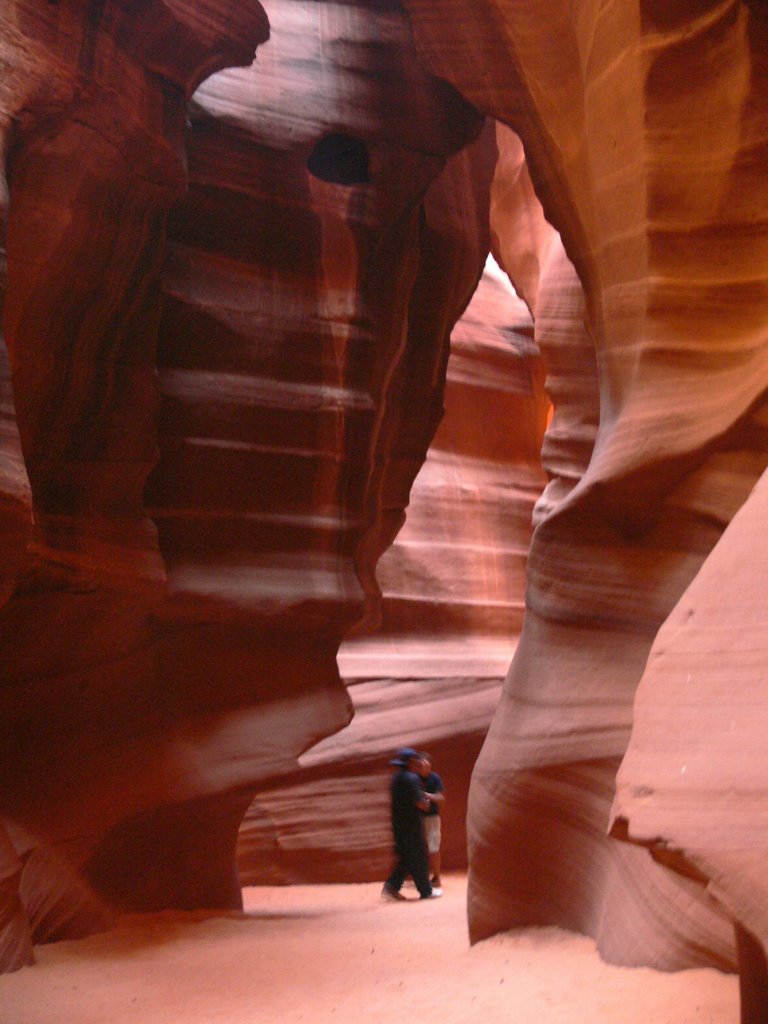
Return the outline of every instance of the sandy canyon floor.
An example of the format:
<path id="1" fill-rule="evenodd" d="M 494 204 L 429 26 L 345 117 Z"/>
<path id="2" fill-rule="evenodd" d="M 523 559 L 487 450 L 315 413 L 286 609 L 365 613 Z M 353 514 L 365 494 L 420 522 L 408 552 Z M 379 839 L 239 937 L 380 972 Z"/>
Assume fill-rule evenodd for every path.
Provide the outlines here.
<path id="1" fill-rule="evenodd" d="M 455 874 L 446 878 L 444 899 L 420 902 L 411 888 L 412 903 L 382 902 L 379 884 L 246 888 L 244 915 L 172 914 L 125 918 L 114 931 L 77 942 L 64 942 L 37 948 L 37 965 L 0 978 L 0 1024 L 297 1024 L 581 1024 L 738 1024 L 737 979 L 708 969 L 673 974 L 608 966 L 601 961 L 591 940 L 555 929 L 533 929 L 503 935 L 469 948 L 465 918 L 466 878 Z"/>

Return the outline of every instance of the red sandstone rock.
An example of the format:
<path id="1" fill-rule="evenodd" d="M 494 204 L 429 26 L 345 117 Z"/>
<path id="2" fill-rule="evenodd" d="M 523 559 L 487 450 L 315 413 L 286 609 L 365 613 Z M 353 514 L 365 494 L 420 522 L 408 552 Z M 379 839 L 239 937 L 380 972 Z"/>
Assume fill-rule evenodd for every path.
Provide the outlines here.
<path id="1" fill-rule="evenodd" d="M 97 7 L 18 0 L 3 7 L 1 41 L 0 129 L 5 173 L 1 192 L 7 261 L 2 328 L 10 357 L 14 402 L 9 400 L 3 368 L 0 511 L 14 555 L 2 568 L 0 727 L 2 783 L 0 806 L 21 870 L 12 876 L 11 912 L 35 939 L 81 934 L 105 921 L 103 904 L 88 881 L 88 862 L 105 832 L 122 820 L 177 795 L 169 780 L 174 765 L 157 727 L 173 720 L 159 685 L 150 610 L 161 598 L 164 575 L 153 527 L 144 511 L 143 488 L 156 456 L 155 346 L 166 212 L 185 187 L 183 137 L 188 96 L 203 76 L 232 61 L 248 62 L 267 31 L 260 4 L 158 2 L 132 6 L 110 1 Z M 178 725 L 170 724 L 171 746 L 190 748 Z M 19 962 L 7 945 L 3 915 L 4 966 Z M 137 902 L 143 898 L 141 880 L 135 879 Z M 187 766 L 188 788 L 197 791 Z"/>
<path id="2" fill-rule="evenodd" d="M 70 933 L 104 919 L 109 906 L 149 907 L 237 901 L 231 856 L 238 822 L 255 784 L 286 769 L 305 744 L 342 723 L 347 710 L 333 661 L 338 638 L 375 595 L 374 565 L 401 525 L 408 492 L 438 420 L 448 333 L 480 271 L 491 155 L 472 109 L 416 63 L 401 11 L 345 4 L 270 4 L 276 43 L 253 73 L 220 76 L 199 93 L 191 127 L 192 194 L 174 216 L 161 335 L 162 406 L 158 436 L 154 371 L 166 213 L 185 187 L 182 137 L 187 96 L 204 76 L 228 63 L 246 63 L 267 29 L 258 3 L 104 3 L 96 20 L 73 5 L 17 0 L 3 12 L 0 142 L 9 188 L 0 187 L 0 207 L 7 212 L 8 287 L 3 318 L 15 399 L 2 395 L 0 525 L 5 529 L 1 589 L 3 826 L 1 945 L 9 966 L 27 957 L 30 937 Z M 472 786 L 470 926 L 475 937 L 524 921 L 553 921 L 592 932 L 610 959 L 670 966 L 731 962 L 728 914 L 737 920 L 750 1019 L 758 1019 L 766 905 L 759 883 L 763 849 L 732 850 L 711 823 L 711 801 L 689 798 L 682 821 L 659 812 L 660 836 L 633 803 L 627 813 L 639 839 L 681 851 L 666 862 L 698 879 L 678 882 L 640 849 L 606 839 L 616 770 L 627 746 L 636 687 L 656 634 L 693 579 L 711 594 L 720 557 L 752 522 L 754 498 L 721 549 L 707 557 L 765 467 L 766 311 L 766 15 L 757 1 L 628 5 L 406 0 L 423 60 L 480 110 L 516 129 L 527 150 L 529 182 L 516 139 L 501 129 L 493 196 L 494 249 L 533 311 L 556 410 L 543 455 L 552 479 L 537 510 L 524 634 Z M 674 672 L 653 658 L 639 704 L 638 738 Z M 685 741 L 693 754 L 706 734 L 704 707 Z M 532 201 L 531 181 L 563 248 Z M 322 69 L 309 91 L 297 72 Z M 253 75 L 263 88 L 244 102 Z M 739 650 L 733 626 L 725 650 Z"/>
<path id="3" fill-rule="evenodd" d="M 442 861 L 446 871 L 466 863 L 466 803 L 470 773 L 499 697 L 499 678 L 421 678 L 410 680 L 389 679 L 354 682 L 350 687 L 355 715 L 349 727 L 317 745 L 300 759 L 299 770 L 261 790 L 249 809 L 240 830 L 238 852 L 243 884 L 382 881 L 392 868 L 392 840 L 389 803 L 389 758 L 405 737 L 431 753 L 449 794 L 442 811 L 443 823 Z"/>
<path id="4" fill-rule="evenodd" d="M 767 557 L 763 536 L 768 508 L 768 479 L 764 474 L 740 509 L 733 474 L 736 459 L 718 459 L 721 471 L 729 471 L 730 490 L 721 492 L 717 508 L 710 506 L 711 514 L 732 518 L 724 534 L 658 633 L 636 694 L 632 736 L 618 776 L 613 813 L 615 833 L 649 849 L 662 862 L 699 878 L 759 947 L 768 948 L 766 865 L 766 780 L 764 771 L 766 624 L 768 601 L 763 583 Z M 753 986 L 762 992 L 761 1013 L 764 1009 L 768 978 L 758 956 L 745 963 L 739 946 L 742 987 Z M 750 457 L 742 452 L 741 483 L 747 487 L 758 465 L 768 465 L 768 456 Z M 730 509 L 721 503 L 726 494 Z"/>
<path id="5" fill-rule="evenodd" d="M 0 963 L 5 971 L 16 970 L 32 961 L 32 936 L 28 918 L 20 898 L 20 883 L 22 868 L 22 862 L 4 826 L 0 830 Z"/>
<path id="6" fill-rule="evenodd" d="M 284 759 L 265 757 L 265 744 L 253 744 L 253 723 L 244 733 L 237 767 L 244 778 L 292 776 L 292 786 L 304 785 L 292 758 L 321 737 L 345 725 L 350 715 L 334 658 L 342 636 L 378 595 L 374 564 L 403 521 L 409 490 L 439 419 L 449 330 L 473 292 L 488 248 L 487 205 L 495 149 L 491 132 L 446 163 L 446 158 L 477 135 L 481 122 L 454 93 L 424 74 L 414 59 L 402 13 L 331 5 L 296 16 L 293 4 L 268 4 L 273 37 L 249 71 L 220 74 L 198 91 L 192 113 L 189 198 L 173 217 L 161 345 L 161 458 L 148 492 L 169 577 L 171 599 L 163 613 L 170 639 L 164 645 L 168 677 L 186 706 L 213 699 L 222 685 L 257 723 L 274 706 L 273 740 Z M 315 851 L 320 844 L 320 811 L 315 813 L 318 835 L 296 843 L 303 877 L 318 877 L 328 869 Z M 245 878 L 270 876 L 274 866 L 262 850 L 258 858 L 241 857 Z M 362 75 L 369 77 L 368 94 L 353 102 Z M 376 74 L 369 67 L 372 40 L 379 40 Z M 264 844 L 258 836 L 244 839 L 243 849 Z M 315 163 L 329 137 L 337 146 Z M 350 96 L 350 104 L 334 107 L 340 94 Z M 354 153 L 367 155 L 367 174 Z M 350 185 L 356 172 L 371 178 Z M 322 33 L 311 19 L 322 16 Z"/>
<path id="7" fill-rule="evenodd" d="M 349 703 L 334 661 L 340 637 L 376 592 L 374 564 L 401 524 L 409 490 L 439 419 L 449 331 L 473 292 L 488 248 L 488 195 L 495 151 L 491 133 L 476 139 L 483 123 L 468 103 L 417 65 L 402 11 L 330 4 L 297 13 L 295 4 L 269 4 L 275 42 L 252 71 L 216 77 L 196 97 L 188 136 L 191 194 L 174 212 L 160 309 L 160 273 L 165 257 L 166 214 L 185 187 L 183 136 L 187 96 L 204 76 L 228 63 L 246 62 L 267 33 L 261 5 L 158 3 L 136 9 L 107 3 L 98 22 L 69 6 L 17 2 L 3 45 L 11 71 L 4 125 L 14 124 L 9 152 L 8 281 L 3 321 L 12 365 L 16 420 L 34 508 L 33 562 L 1 614 L 3 811 L 28 878 L 8 874 L 36 938 L 79 931 L 81 921 L 117 909 L 238 905 L 240 897 L 233 857 L 237 827 L 253 791 L 264 778 L 286 771 L 305 747 L 347 722 Z M 160 368 L 160 409 L 157 421 L 156 365 Z"/>
<path id="8" fill-rule="evenodd" d="M 299 773 L 275 782 L 254 801 L 240 830 L 240 869 L 245 883 L 383 879 L 390 871 L 392 851 L 387 766 L 392 751 L 406 742 L 429 750 L 450 794 L 443 809 L 443 864 L 447 869 L 466 867 L 466 802 L 470 773 L 487 728 L 521 625 L 525 563 L 530 538 L 532 506 L 544 483 L 538 463 L 548 404 L 542 391 L 542 360 L 532 343 L 530 317 L 521 300 L 487 273 L 452 335 L 445 398 L 446 412 L 411 492 L 406 523 L 376 569 L 382 594 L 376 630 L 361 627 L 339 650 L 339 666 L 353 701 L 355 717 L 349 726 L 302 756 Z"/>
<path id="9" fill-rule="evenodd" d="M 766 235 L 765 112 L 766 23 L 759 7 L 751 3 L 646 5 L 642 14 L 628 7 L 594 8 L 555 1 L 537 5 L 407 0 L 423 58 L 483 111 L 510 124 L 523 139 L 533 182 L 585 289 L 583 313 L 557 309 L 557 287 L 537 300 L 537 339 L 546 357 L 560 347 L 564 330 L 571 347 L 584 317 L 587 344 L 594 344 L 600 389 L 583 374 L 583 393 L 601 397 L 571 441 L 573 470 L 561 488 L 547 491 L 531 552 L 527 620 L 502 703 L 474 775 L 469 822 L 472 864 L 470 923 L 475 938 L 526 921 L 554 921 L 591 931 L 609 959 L 672 966 L 732 958 L 726 930 L 700 901 L 698 906 L 639 851 L 620 851 L 605 839 L 614 775 L 628 739 L 634 691 L 656 632 L 700 567 L 763 462 L 764 432 L 747 414 L 768 383 L 763 262 Z M 565 462 L 567 437 L 557 441 L 558 462 Z M 503 239 L 506 226 L 496 221 L 493 233 Z M 513 864 L 500 861 L 512 843 Z M 476 67 L 493 67 L 493 74 L 476 75 Z"/>
<path id="10" fill-rule="evenodd" d="M 376 644 L 387 644 L 402 666 L 396 674 L 402 676 L 410 650 L 418 651 L 419 640 L 436 643 L 432 658 L 440 659 L 440 641 L 466 642 L 464 674 L 482 676 L 481 655 L 483 641 L 489 642 L 489 660 L 498 658 L 499 645 L 511 646 L 521 629 L 526 558 L 529 546 L 533 505 L 546 482 L 538 464 L 549 404 L 543 390 L 543 362 L 532 340 L 533 326 L 523 302 L 497 278 L 486 272 L 466 312 L 452 333 L 444 416 L 411 494 L 406 522 L 394 544 L 377 565 L 377 578 L 384 596 Z M 345 649 L 352 656 L 356 648 L 351 642 Z M 413 678 L 424 672 L 416 667 Z"/>
<path id="11" fill-rule="evenodd" d="M 547 261 L 552 247 L 560 245 L 559 235 L 545 218 L 532 183 L 522 143 L 518 135 L 502 122 L 496 122 L 496 135 L 499 157 L 494 176 L 491 197 L 492 246 L 499 262 L 516 282 L 516 290 L 527 304 L 532 316 L 536 316 L 539 288 L 543 266 Z"/>
<path id="12" fill-rule="evenodd" d="M 27 561 L 26 553 L 32 527 L 31 498 L 30 489 L 20 445 L 5 345 L 0 338 L 0 607 L 11 596 L 19 576 Z"/>

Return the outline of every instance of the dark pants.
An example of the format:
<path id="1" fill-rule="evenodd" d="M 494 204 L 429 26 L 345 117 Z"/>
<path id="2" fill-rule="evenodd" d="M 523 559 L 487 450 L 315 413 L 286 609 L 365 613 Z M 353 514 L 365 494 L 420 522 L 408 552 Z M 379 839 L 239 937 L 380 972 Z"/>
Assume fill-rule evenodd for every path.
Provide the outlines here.
<path id="1" fill-rule="evenodd" d="M 411 875 L 421 896 L 425 897 L 430 895 L 432 888 L 429 879 L 429 869 L 428 852 L 420 822 L 418 831 L 411 831 L 395 835 L 395 849 L 398 860 L 385 885 L 389 888 L 399 892 L 407 875 Z"/>

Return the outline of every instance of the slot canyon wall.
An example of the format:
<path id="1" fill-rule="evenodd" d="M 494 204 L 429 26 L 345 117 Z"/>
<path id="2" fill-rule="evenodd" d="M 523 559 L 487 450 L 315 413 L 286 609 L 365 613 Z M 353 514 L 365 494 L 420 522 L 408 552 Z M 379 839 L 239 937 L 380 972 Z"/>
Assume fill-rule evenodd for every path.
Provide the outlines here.
<path id="1" fill-rule="evenodd" d="M 469 792 L 470 934 L 476 940 L 518 924 L 558 924 L 592 934 L 609 961 L 667 967 L 740 964 L 744 1021 L 763 1021 L 768 1000 L 764 758 L 764 471 L 768 462 L 768 11 L 763 0 L 543 0 L 405 0 L 399 4 L 145 0 L 137 5 L 3 0 L 0 105 L 6 190 L 3 334 L 9 357 L 0 361 L 0 641 L 3 781 L 0 796 L 0 954 L 6 968 L 28 961 L 32 941 L 91 931 L 120 909 L 237 904 L 233 856 L 240 819 L 243 876 L 290 879 L 308 853 L 327 863 L 349 823 L 331 817 L 332 795 L 353 780 L 379 785 L 384 746 L 421 714 L 438 724 L 417 736 L 445 764 L 466 760 L 484 732 L 499 640 L 515 641 L 520 552 L 497 565 L 503 596 L 482 583 L 480 609 L 424 556 L 427 529 L 488 529 L 469 568 L 483 576 L 483 544 L 509 544 L 540 478 L 533 450 L 544 424 L 540 357 L 554 411 L 540 454 L 549 481 L 535 508 L 522 633 Z M 472 329 L 469 315 L 455 331 L 447 403 L 459 412 L 423 463 L 441 415 L 449 336 L 478 282 L 489 244 L 533 315 L 534 336 L 517 331 L 534 377 L 500 404 L 517 425 L 502 456 L 464 433 Z M 501 505 L 457 512 L 449 476 L 465 457 L 483 463 Z M 419 639 L 461 649 L 462 671 L 417 665 Z M 481 363 L 496 383 L 522 364 L 492 336 Z M 398 531 L 421 463 L 406 531 L 375 571 Z M 321 837 L 296 807 L 310 800 L 319 807 Z M 308 748 L 346 725 L 354 702 L 360 728 Z M 338 675 L 336 649 L 355 626 L 341 659 L 353 700 Z M 469 705 L 486 715 L 462 735 Z M 415 660 L 395 670 L 394 642 Z M 361 871 L 360 847 L 339 870 Z M 384 857 L 381 830 L 364 839 Z"/>
<path id="2" fill-rule="evenodd" d="M 745 1019 L 765 1020 L 765 900 L 749 880 L 765 860 L 766 773 L 751 730 L 765 721 L 764 689 L 756 681 L 766 663 L 760 558 L 742 560 L 763 547 L 758 528 L 766 463 L 765 394 L 768 381 L 767 64 L 768 19 L 762 3 L 536 4 L 408 1 L 420 54 L 434 71 L 455 84 L 478 108 L 519 132 L 547 218 L 559 228 L 568 261 L 550 246 L 539 268 L 535 336 L 545 356 L 559 361 L 554 387 L 560 391 L 567 352 L 578 345 L 595 356 L 594 406 L 554 424 L 542 457 L 553 478 L 537 509 L 529 566 L 526 621 L 500 706 L 475 770 L 470 797 L 470 928 L 475 939 L 519 923 L 561 923 L 593 934 L 608 960 L 671 967 L 698 962 L 729 963 L 736 954 L 722 915 L 738 921 Z M 514 278 L 515 245 L 502 221 L 493 222 L 501 259 Z M 626 751 L 636 713 L 637 723 L 612 812 L 616 773 Z M 474 76 L 477 66 L 494 67 L 494 76 Z"/>
<path id="3" fill-rule="evenodd" d="M 176 4 L 56 4 L 5 1 L 0 9 L 3 266 L 3 534 L 11 539 L 12 555 L 4 561 L 0 618 L 2 827 L 0 957 L 5 968 L 27 961 L 32 941 L 87 933 L 109 921 L 111 908 L 90 883 L 84 868 L 104 835 L 117 823 L 163 802 L 170 721 L 155 683 L 150 614 L 165 585 L 153 527 L 143 505 L 143 485 L 155 458 L 155 339 L 166 213 L 185 189 L 183 132 L 189 98 L 203 77 L 230 63 L 248 63 L 268 32 L 263 10 L 257 2 Z M 6 348 L 13 398 L 5 369 Z"/>
<path id="4" fill-rule="evenodd" d="M 190 190 L 170 222 L 164 312 L 160 327 L 161 459 L 148 489 L 171 584 L 186 604 L 187 630 L 199 635 L 195 605 L 204 590 L 237 613 L 241 641 L 263 665 L 260 683 L 282 701 L 291 685 L 286 652 L 299 651 L 293 686 L 307 689 L 315 707 L 323 672 L 339 685 L 335 656 L 341 640 L 366 607 L 372 616 L 379 600 L 374 565 L 403 522 L 409 492 L 440 417 L 450 330 L 477 285 L 488 247 L 488 193 L 495 157 L 495 139 L 476 116 L 457 96 L 420 72 L 402 11 L 267 2 L 272 35 L 249 70 L 225 72 L 207 81 L 192 101 L 189 139 Z M 241 833 L 240 880 L 356 877 L 361 857 L 343 865 L 325 856 L 319 835 L 323 812 L 317 786 L 308 790 L 294 758 L 318 733 L 271 763 L 259 793 L 285 779 L 300 792 L 308 822 L 299 839 L 286 839 L 270 810 L 266 837 L 249 825 L 264 821 L 270 798 L 259 796 Z M 211 673 L 233 641 L 214 620 L 210 655 L 194 646 L 195 671 Z M 281 746 L 293 722 L 306 729 L 306 716 L 288 708 L 285 722 L 274 722 L 266 743 Z M 300 849 L 292 869 L 276 867 L 291 859 L 291 845 Z M 246 679 L 255 672 L 240 660 L 235 672 Z M 445 150 L 465 148 L 445 162 Z M 385 96 L 394 81 L 401 95 Z M 255 713 L 264 718 L 262 694 Z"/>
<path id="5" fill-rule="evenodd" d="M 3 565 L 2 652 L 2 961 L 10 969 L 29 960 L 31 943 L 82 934 L 109 923 L 115 911 L 240 905 L 235 849 L 239 822 L 263 779 L 290 771 L 302 750 L 348 723 L 351 705 L 334 660 L 339 641 L 376 593 L 374 564 L 402 523 L 409 490 L 440 418 L 450 330 L 474 292 L 488 251 L 488 195 L 496 144 L 473 108 L 416 62 L 407 20 L 398 5 L 177 3 L 54 5 L 29 1 L 2 6 L 7 202 L 4 328 L 14 398 L 3 378 L 3 527 L 12 555 Z M 214 77 L 189 100 L 201 79 L 229 64 L 251 65 L 254 49 L 271 34 L 274 46 L 248 71 Z"/>
<path id="6" fill-rule="evenodd" d="M 389 758 L 405 742 L 430 751 L 449 795 L 441 810 L 443 825 L 442 863 L 445 869 L 467 869 L 466 804 L 471 771 L 488 728 L 522 623 L 525 565 L 530 542 L 532 506 L 545 485 L 539 459 L 549 404 L 543 392 L 543 362 L 532 340 L 533 327 L 527 306 L 488 271 L 452 334 L 445 393 L 445 414 L 411 492 L 405 525 L 376 568 L 382 597 L 339 650 L 339 667 L 355 709 L 351 725 L 304 753 L 291 777 L 270 780 L 251 805 L 239 833 L 240 874 L 244 883 L 383 880 L 391 871 L 392 847 L 389 805 Z"/>

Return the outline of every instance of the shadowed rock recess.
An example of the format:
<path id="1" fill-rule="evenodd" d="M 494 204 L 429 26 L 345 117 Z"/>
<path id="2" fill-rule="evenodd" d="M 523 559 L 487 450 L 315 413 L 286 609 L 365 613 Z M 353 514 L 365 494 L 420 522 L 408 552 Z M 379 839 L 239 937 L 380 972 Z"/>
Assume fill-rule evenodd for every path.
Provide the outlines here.
<path id="1" fill-rule="evenodd" d="M 237 836 L 243 877 L 362 878 L 386 860 L 382 763 L 402 737 L 459 766 L 449 782 L 462 803 L 472 762 L 496 700 L 500 652 L 519 642 L 472 778 L 467 819 L 470 933 L 474 941 L 519 924 L 558 924 L 593 935 L 607 960 L 669 968 L 739 964 L 743 1022 L 767 1021 L 768 773 L 764 537 L 768 464 L 768 11 L 763 0 L 6 0 L 0 9 L 0 190 L 5 258 L 0 346 L 0 960 L 8 970 L 29 961 L 33 943 L 106 926 L 115 910 L 238 905 Z M 489 247 L 527 305 L 506 293 L 474 305 L 454 331 L 480 279 Z M 522 579 L 531 505 L 535 508 L 522 621 Z M 350 786 L 363 799 L 336 815 Z M 442 415 L 445 372 L 447 417 L 427 455 Z"/>

